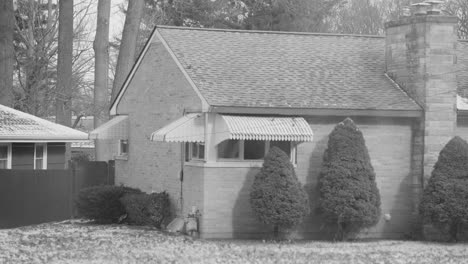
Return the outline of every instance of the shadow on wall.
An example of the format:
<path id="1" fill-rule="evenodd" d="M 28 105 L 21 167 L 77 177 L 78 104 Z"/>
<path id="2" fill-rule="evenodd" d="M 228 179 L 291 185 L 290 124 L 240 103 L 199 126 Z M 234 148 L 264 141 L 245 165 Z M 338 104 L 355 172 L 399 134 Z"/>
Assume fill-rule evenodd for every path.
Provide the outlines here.
<path id="1" fill-rule="evenodd" d="M 310 214 L 304 221 L 302 229 L 307 238 L 321 240 L 328 240 L 332 238 L 332 235 L 325 228 L 323 218 L 317 214 L 317 209 L 319 197 L 318 183 L 322 166 L 324 153 L 327 148 L 328 138 L 328 133 L 322 137 L 317 139 L 318 140 L 313 147 L 311 155 L 310 155 L 308 172 L 304 188 L 308 195 L 310 208 Z"/>
<path id="2" fill-rule="evenodd" d="M 387 237 L 397 239 L 407 239 L 416 238 L 417 233 L 421 230 L 417 230 L 417 215 L 412 213 L 418 208 L 414 209 L 412 195 L 412 179 L 411 173 L 402 178 L 398 187 L 386 186 L 379 187 L 379 190 L 381 198 L 381 215 L 379 223 L 372 229 L 377 229 L 376 231 L 383 234 Z M 392 217 L 387 221 L 384 217 L 387 213 Z"/>
<path id="3" fill-rule="evenodd" d="M 265 238 L 272 233 L 273 229 L 266 225 L 262 223 L 256 218 L 250 205 L 250 193 L 251 189 L 255 176 L 260 170 L 260 168 L 256 168 L 254 169 L 250 169 L 248 173 L 243 178 L 243 182 L 242 186 L 238 192 L 235 201 L 232 212 L 232 237 L 238 239 L 258 239 Z M 239 178 L 242 178 L 242 175 L 239 175 Z"/>

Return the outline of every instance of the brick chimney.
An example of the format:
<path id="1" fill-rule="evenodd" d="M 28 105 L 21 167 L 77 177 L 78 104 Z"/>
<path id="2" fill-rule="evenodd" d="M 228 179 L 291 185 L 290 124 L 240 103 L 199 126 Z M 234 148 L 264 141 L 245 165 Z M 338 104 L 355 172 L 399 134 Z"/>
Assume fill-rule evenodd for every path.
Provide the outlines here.
<path id="1" fill-rule="evenodd" d="M 424 110 L 424 117 L 420 125 L 421 145 L 421 155 L 423 171 L 423 181 L 425 185 L 431 173 L 440 151 L 447 142 L 453 137 L 456 124 L 456 99 L 457 83 L 455 70 L 456 59 L 455 50 L 457 43 L 457 17 L 441 15 L 437 5 L 437 1 L 428 1 L 414 5 L 412 14 L 399 20 L 386 23 L 386 64 L 387 74 L 407 92 Z"/>

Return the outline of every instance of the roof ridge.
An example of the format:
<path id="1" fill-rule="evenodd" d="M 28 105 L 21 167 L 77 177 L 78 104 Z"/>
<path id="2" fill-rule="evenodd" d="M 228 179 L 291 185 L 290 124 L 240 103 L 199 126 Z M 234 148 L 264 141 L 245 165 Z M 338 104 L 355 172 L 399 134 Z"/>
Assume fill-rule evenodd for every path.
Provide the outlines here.
<path id="1" fill-rule="evenodd" d="M 375 35 L 371 35 L 349 34 L 327 33 L 313 32 L 308 32 L 286 31 L 275 31 L 253 30 L 230 29 L 208 28 L 186 27 L 175 26 L 161 25 L 157 25 L 156 28 L 187 30 L 210 31 L 219 32 L 243 33 L 260 34 L 271 34 L 290 35 L 294 35 L 317 36 L 327 36 L 346 37 L 350 37 L 373 38 L 385 38 L 385 36 Z"/>

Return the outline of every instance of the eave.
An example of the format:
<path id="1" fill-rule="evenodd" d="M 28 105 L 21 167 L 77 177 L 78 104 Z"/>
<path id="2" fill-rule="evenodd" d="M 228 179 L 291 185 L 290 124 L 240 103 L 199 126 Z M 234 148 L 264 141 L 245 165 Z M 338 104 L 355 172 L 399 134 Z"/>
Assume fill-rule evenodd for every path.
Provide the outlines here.
<path id="1" fill-rule="evenodd" d="M 271 115 L 303 116 L 362 116 L 385 117 L 399 117 L 420 118 L 424 116 L 424 112 L 421 110 L 392 110 L 370 109 L 337 109 L 303 108 L 285 108 L 263 107 L 241 107 L 219 106 L 212 106 L 208 112 L 230 114 L 248 114 Z"/>

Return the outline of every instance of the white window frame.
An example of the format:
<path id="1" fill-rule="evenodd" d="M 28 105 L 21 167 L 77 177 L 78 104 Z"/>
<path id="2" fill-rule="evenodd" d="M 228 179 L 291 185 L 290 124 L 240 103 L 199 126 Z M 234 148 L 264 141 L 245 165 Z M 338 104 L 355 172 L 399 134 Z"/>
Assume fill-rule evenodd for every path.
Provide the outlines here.
<path id="1" fill-rule="evenodd" d="M 189 156 L 184 158 L 186 162 L 197 161 L 205 161 L 206 155 L 206 146 L 204 142 L 186 142 L 189 144 L 184 144 L 184 147 L 187 148 L 188 145 L 188 149 L 184 149 L 185 150 L 184 153 L 187 154 L 188 152 Z M 193 146 L 195 145 L 203 145 L 204 147 L 204 153 L 203 158 L 200 158 L 199 147 L 197 150 L 197 155 L 195 158 L 193 155 Z"/>
<path id="2" fill-rule="evenodd" d="M 219 158 L 217 148 L 216 151 L 216 157 L 218 162 L 262 162 L 265 160 L 263 159 L 247 159 L 249 160 L 244 159 L 245 141 L 246 140 L 238 140 L 239 142 L 239 157 L 230 159 L 231 158 Z M 292 141 L 287 141 L 290 142 L 290 160 L 292 164 L 296 164 L 296 159 L 297 147 L 296 149 L 297 144 L 296 143 Z M 270 143 L 271 141 L 266 140 L 265 143 L 265 151 L 264 155 L 265 157 L 270 148 Z"/>
<path id="3" fill-rule="evenodd" d="M 118 156 L 128 156 L 129 150 L 129 140 L 127 139 L 120 139 L 118 142 Z M 126 152 L 122 152 L 122 144 L 125 140 L 127 146 L 127 150 Z"/>
<path id="4" fill-rule="evenodd" d="M 34 170 L 36 170 L 36 162 L 37 164 L 36 156 L 36 152 L 37 146 L 42 146 L 43 148 L 42 165 L 42 169 L 40 170 L 46 170 L 47 168 L 47 143 L 35 143 L 34 146 L 34 162 L 33 160 L 34 166 Z"/>
<path id="5" fill-rule="evenodd" d="M 7 165 L 6 169 L 11 169 L 12 163 L 12 144 L 10 143 L 0 143 L 0 146 L 7 146 Z"/>

